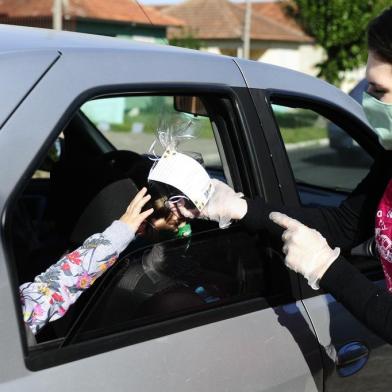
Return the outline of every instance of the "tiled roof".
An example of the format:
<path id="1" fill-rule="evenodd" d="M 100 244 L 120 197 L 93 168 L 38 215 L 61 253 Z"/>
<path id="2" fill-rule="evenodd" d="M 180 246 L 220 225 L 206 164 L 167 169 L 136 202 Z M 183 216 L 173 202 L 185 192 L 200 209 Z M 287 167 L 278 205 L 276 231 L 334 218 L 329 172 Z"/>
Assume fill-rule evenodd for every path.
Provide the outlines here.
<path id="1" fill-rule="evenodd" d="M 69 16 L 74 17 L 103 20 L 112 20 L 120 22 L 126 22 L 142 24 L 151 24 L 161 26 L 181 26 L 184 22 L 173 17 L 163 14 L 152 7 L 143 6 L 144 11 L 132 0 L 68 0 L 68 8 L 66 12 Z M 35 17 L 49 16 L 52 12 L 53 0 L 0 0 L 0 15 L 5 15 L 11 18 L 16 17 Z M 146 18 L 145 12 L 149 16 Z"/>
<path id="2" fill-rule="evenodd" d="M 161 10 L 165 15 L 181 19 L 189 26 L 195 38 L 207 40 L 220 39 L 241 39 L 243 32 L 243 25 L 245 8 L 241 5 L 229 2 L 228 0 L 187 0 L 180 4 L 166 7 Z M 293 42 L 312 42 L 312 39 L 303 33 L 302 30 L 289 27 L 282 23 L 268 16 L 264 16 L 261 12 L 252 12 L 251 29 L 251 39 L 256 40 Z M 174 35 L 179 34 L 174 31 Z"/>
<path id="3" fill-rule="evenodd" d="M 280 1 L 273 1 L 269 2 L 252 2 L 252 11 L 258 14 L 271 19 L 277 22 L 302 34 L 306 35 L 301 28 L 294 18 L 290 17 L 285 11 L 285 4 Z M 245 2 L 240 5 L 245 6 Z"/>

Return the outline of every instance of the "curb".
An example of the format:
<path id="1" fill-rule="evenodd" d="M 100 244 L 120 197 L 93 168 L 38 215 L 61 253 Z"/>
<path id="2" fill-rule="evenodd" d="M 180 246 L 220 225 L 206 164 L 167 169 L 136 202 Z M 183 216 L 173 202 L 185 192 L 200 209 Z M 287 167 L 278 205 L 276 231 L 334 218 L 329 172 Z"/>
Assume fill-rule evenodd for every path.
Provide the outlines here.
<path id="1" fill-rule="evenodd" d="M 327 138 L 322 138 L 324 139 L 313 140 L 296 143 L 289 143 L 285 145 L 287 151 L 305 148 L 318 146 L 322 147 L 330 145 L 329 144 L 329 139 Z"/>

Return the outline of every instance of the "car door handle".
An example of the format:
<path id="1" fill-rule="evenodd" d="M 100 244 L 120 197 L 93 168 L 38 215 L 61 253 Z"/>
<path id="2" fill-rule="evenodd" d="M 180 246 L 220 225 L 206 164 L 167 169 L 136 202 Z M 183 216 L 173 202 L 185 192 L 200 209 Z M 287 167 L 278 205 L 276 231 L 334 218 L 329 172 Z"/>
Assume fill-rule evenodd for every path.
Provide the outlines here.
<path id="1" fill-rule="evenodd" d="M 350 376 L 362 369 L 367 362 L 369 355 L 369 350 L 367 346 L 360 342 L 350 342 L 339 349 L 337 356 L 337 372 L 341 377 L 345 377 Z"/>

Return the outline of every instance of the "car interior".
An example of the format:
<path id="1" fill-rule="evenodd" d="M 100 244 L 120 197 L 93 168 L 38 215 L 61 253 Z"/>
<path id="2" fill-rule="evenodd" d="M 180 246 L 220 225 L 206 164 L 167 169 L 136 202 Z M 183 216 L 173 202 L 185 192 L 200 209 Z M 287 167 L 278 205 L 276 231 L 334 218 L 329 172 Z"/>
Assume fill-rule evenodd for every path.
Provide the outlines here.
<path id="1" fill-rule="evenodd" d="M 134 240 L 120 256 L 119 261 L 87 290 L 62 318 L 45 326 L 36 336 L 38 343 L 49 342 L 61 346 L 93 337 L 159 321 L 254 296 L 280 293 L 286 281 L 275 282 L 266 278 L 268 269 L 282 269 L 284 264 L 272 262 L 278 256 L 260 245 L 257 237 L 244 232 L 238 223 L 223 231 L 213 222 L 192 220 L 192 237 L 163 239 L 155 243 L 148 243 L 141 238 Z M 81 245 L 90 235 L 102 231 L 121 215 L 138 190 L 147 185 L 147 177 L 153 162 L 150 152 L 141 153 L 124 149 L 117 149 L 82 111 L 78 110 L 58 137 L 15 203 L 11 223 L 12 247 L 19 284 L 31 281 L 66 254 Z M 206 117 L 220 137 L 235 126 L 226 112 L 229 107 L 224 98 L 173 97 L 174 110 Z M 210 176 L 231 183 L 234 171 L 223 158 L 221 165 L 205 166 Z M 209 142 L 220 144 L 221 140 L 216 138 Z M 194 151 L 200 157 L 203 162 L 202 152 Z M 223 146 L 218 146 L 220 154 Z"/>

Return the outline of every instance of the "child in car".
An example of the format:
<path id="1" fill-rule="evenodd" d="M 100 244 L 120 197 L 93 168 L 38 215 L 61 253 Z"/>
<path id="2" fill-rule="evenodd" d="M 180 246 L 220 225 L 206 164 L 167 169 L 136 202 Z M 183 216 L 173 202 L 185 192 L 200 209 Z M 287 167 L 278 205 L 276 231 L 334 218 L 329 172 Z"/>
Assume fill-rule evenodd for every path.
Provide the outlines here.
<path id="1" fill-rule="evenodd" d="M 114 264 L 120 254 L 134 238 L 141 223 L 154 212 L 152 208 L 142 211 L 145 204 L 150 200 L 151 196 L 146 194 L 148 189 L 143 188 L 134 198 L 121 218 L 115 221 L 103 232 L 92 235 L 84 242 L 82 246 L 72 252 L 67 254 L 43 273 L 36 277 L 33 282 L 26 282 L 20 286 L 20 293 L 23 311 L 23 317 L 26 324 L 35 335 L 46 323 L 61 318 L 82 293 L 85 290 L 93 284 L 95 280 Z"/>
<path id="2" fill-rule="evenodd" d="M 91 236 L 76 250 L 64 256 L 56 263 L 35 278 L 33 282 L 26 282 L 20 286 L 20 292 L 22 304 L 24 321 L 35 335 L 48 322 L 61 318 L 84 291 L 92 285 L 94 281 L 115 263 L 119 255 L 135 237 L 136 233 L 150 241 L 156 242 L 158 233 L 161 238 L 172 233 L 190 234 L 190 229 L 183 230 L 185 219 L 179 214 L 177 205 L 185 205 L 189 203 L 194 208 L 203 209 L 213 191 L 212 182 L 204 168 L 192 158 L 174 151 L 167 151 L 152 169 L 149 175 L 149 182 L 154 198 L 147 194 L 147 189 L 143 188 L 135 197 L 122 217 L 111 224 L 105 231 Z M 150 207 L 142 212 L 148 202 Z"/>

